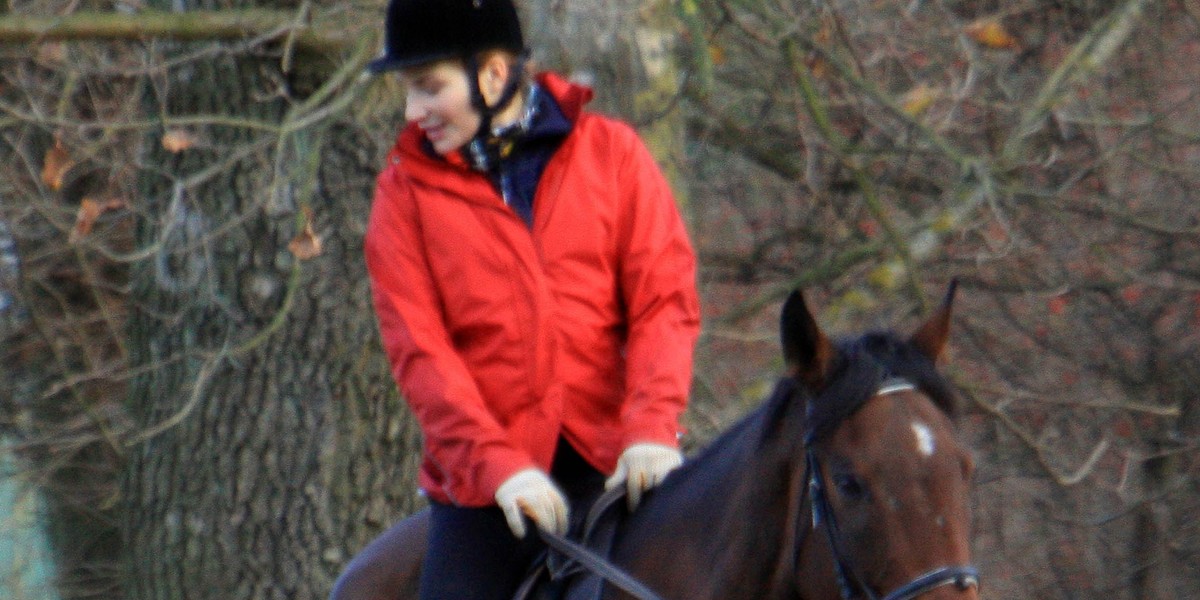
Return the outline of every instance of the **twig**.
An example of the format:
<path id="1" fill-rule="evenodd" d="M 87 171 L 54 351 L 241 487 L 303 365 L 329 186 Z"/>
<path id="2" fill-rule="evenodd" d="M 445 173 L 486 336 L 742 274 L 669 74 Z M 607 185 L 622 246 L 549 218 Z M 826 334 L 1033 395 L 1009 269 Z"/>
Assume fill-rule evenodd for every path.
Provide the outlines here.
<path id="1" fill-rule="evenodd" d="M 960 390 L 977 406 L 985 412 L 995 417 L 1008 429 L 1027 447 L 1033 452 L 1038 463 L 1060 486 L 1070 487 L 1078 484 L 1094 471 L 1099 461 L 1110 446 L 1110 442 L 1106 439 L 1101 439 L 1080 466 L 1072 472 L 1064 473 L 1050 463 L 1044 447 L 1039 444 L 1032 434 L 1024 429 L 1002 410 L 984 401 L 971 392 L 969 386 L 959 386 Z"/>
<path id="2" fill-rule="evenodd" d="M 1024 140 L 1039 128 L 1042 121 L 1064 94 L 1068 86 L 1087 73 L 1096 71 L 1126 41 L 1140 17 L 1147 0 L 1129 0 L 1123 7 L 1115 11 L 1084 36 L 1071 50 L 1065 59 L 1050 75 L 1039 91 L 1035 99 L 1023 113 L 1012 137 L 1007 140 L 1001 154 L 1004 163 L 1011 163 L 1022 152 Z"/>

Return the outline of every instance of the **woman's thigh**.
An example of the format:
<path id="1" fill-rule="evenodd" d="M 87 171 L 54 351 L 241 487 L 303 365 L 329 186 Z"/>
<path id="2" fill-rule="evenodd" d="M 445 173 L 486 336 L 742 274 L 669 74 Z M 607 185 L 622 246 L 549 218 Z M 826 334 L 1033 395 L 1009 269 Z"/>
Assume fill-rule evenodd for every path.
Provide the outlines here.
<path id="1" fill-rule="evenodd" d="M 523 540 L 514 537 L 500 509 L 496 507 L 478 508 L 465 508 L 432 503 L 429 542 L 422 571 L 420 586 L 420 600 L 473 599 L 510 600 L 526 575 L 533 560 L 544 546 L 532 531 Z"/>

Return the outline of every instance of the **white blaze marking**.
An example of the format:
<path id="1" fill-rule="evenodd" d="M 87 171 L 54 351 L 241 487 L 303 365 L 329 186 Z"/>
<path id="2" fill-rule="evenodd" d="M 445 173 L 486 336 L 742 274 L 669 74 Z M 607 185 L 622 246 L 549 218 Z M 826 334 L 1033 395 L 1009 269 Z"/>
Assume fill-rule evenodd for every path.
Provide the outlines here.
<path id="1" fill-rule="evenodd" d="M 933 455 L 935 448 L 934 437 L 929 427 L 923 423 L 919 422 L 913 422 L 911 427 L 916 437 L 918 450 L 923 456 L 928 457 Z"/>

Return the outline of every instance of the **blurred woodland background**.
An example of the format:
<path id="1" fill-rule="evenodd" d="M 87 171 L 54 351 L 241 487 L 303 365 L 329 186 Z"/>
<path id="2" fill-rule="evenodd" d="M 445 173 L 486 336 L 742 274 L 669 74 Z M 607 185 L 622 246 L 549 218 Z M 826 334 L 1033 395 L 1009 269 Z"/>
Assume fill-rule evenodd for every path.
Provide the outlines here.
<path id="1" fill-rule="evenodd" d="M 526 28 L 539 62 L 596 85 L 596 107 L 638 126 L 673 180 L 700 254 L 705 318 L 686 443 L 694 449 L 760 401 L 781 371 L 775 328 L 780 301 L 794 285 L 808 289 L 826 328 L 842 332 L 917 322 L 953 276 L 962 279 L 947 370 L 967 405 L 961 428 L 980 465 L 973 499 L 976 557 L 987 598 L 1195 599 L 1200 576 L 1200 0 L 523 0 Z M 323 598 L 345 561 L 383 528 L 421 504 L 413 488 L 419 440 L 381 356 L 360 249 L 375 175 L 402 119 L 401 97 L 393 80 L 362 78 L 362 67 L 381 47 L 383 0 L 6 0 L 0 7 L 0 539 L 0 596 L 14 599 Z"/>

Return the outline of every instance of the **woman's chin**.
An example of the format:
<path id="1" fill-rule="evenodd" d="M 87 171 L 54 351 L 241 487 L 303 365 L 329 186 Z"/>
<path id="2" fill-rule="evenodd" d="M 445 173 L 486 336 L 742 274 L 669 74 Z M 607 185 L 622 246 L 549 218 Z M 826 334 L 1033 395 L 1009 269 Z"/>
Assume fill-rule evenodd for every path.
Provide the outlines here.
<path id="1" fill-rule="evenodd" d="M 430 131 L 426 131 L 426 136 L 435 151 L 440 155 L 446 155 L 466 144 L 468 140 L 461 140 L 444 130 L 434 130 Z"/>

